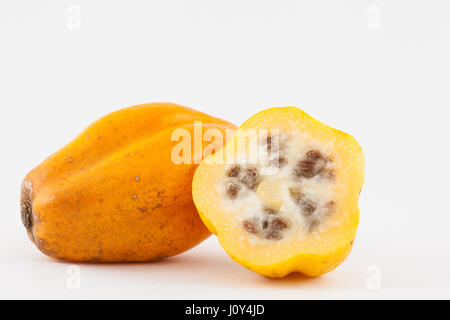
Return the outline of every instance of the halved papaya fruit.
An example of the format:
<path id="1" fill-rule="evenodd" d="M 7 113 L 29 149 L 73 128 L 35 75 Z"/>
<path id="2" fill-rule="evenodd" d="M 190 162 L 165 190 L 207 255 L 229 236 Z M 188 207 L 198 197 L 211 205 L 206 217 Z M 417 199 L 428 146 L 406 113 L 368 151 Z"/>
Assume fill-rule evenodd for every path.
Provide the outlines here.
<path id="1" fill-rule="evenodd" d="M 128 262 L 149 261 L 178 254 L 191 248 L 207 238 L 210 234 L 201 221 L 192 200 L 192 176 L 205 151 L 214 152 L 215 148 L 210 146 L 212 139 L 200 136 L 198 152 L 194 148 L 178 149 L 180 136 L 188 146 L 195 145 L 196 120 L 201 123 L 205 136 L 209 129 L 219 132 L 225 137 L 227 129 L 235 129 L 233 124 L 186 107 L 170 103 L 151 103 L 127 108 L 112 113 L 96 121 L 71 142 L 45 160 L 28 174 L 23 181 L 21 191 L 21 217 L 29 237 L 44 254 L 62 260 L 96 262 Z M 224 141 L 213 142 L 219 147 Z"/>
<path id="2" fill-rule="evenodd" d="M 242 265 L 262 275 L 270 277 L 283 277 L 292 272 L 299 272 L 309 276 L 318 276 L 333 269 L 343 262 L 351 250 L 356 233 L 359 217 L 358 201 L 364 178 L 364 156 L 361 148 L 355 139 L 350 135 L 332 128 L 314 119 L 298 108 L 284 107 L 265 110 L 253 116 L 238 129 L 230 142 L 219 152 L 204 159 L 196 171 L 193 180 L 193 199 L 203 221 L 212 233 L 216 234 L 221 245 L 232 258 Z"/>

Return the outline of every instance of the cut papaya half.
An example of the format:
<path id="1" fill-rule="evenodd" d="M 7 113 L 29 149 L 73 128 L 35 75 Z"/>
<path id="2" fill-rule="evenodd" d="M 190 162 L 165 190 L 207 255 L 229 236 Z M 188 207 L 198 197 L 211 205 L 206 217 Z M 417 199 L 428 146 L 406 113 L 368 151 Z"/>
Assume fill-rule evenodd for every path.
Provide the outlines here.
<path id="1" fill-rule="evenodd" d="M 358 199 L 363 185 L 364 173 L 364 157 L 361 147 L 352 136 L 332 128 L 314 119 L 298 108 L 284 107 L 265 110 L 253 116 L 238 129 L 231 140 L 221 151 L 204 159 L 196 171 L 193 180 L 193 199 L 203 221 L 210 231 L 216 234 L 222 247 L 237 262 L 251 270 L 268 277 L 283 277 L 294 271 L 309 276 L 318 276 L 332 270 L 344 261 L 351 250 L 356 233 L 359 217 Z"/>

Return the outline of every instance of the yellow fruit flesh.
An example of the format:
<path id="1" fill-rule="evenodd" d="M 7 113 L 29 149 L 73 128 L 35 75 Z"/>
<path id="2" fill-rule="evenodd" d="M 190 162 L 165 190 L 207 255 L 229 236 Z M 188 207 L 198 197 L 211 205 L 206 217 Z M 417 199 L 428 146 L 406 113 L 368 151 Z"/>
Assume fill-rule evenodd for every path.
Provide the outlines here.
<path id="1" fill-rule="evenodd" d="M 194 201 L 203 221 L 210 230 L 218 236 L 220 243 L 232 258 L 244 266 L 263 275 L 271 277 L 282 277 L 292 272 L 297 271 L 309 276 L 317 276 L 333 269 L 343 261 L 350 251 L 357 228 L 359 215 L 358 202 L 359 194 L 363 184 L 364 170 L 364 158 L 360 147 L 353 137 L 340 131 L 331 128 L 312 118 L 298 108 L 287 107 L 269 109 L 255 115 L 242 125 L 240 129 L 280 129 L 286 133 L 297 132 L 306 133 L 306 137 L 317 143 L 331 146 L 332 153 L 339 158 L 334 169 L 336 173 L 336 183 L 334 191 L 334 199 L 337 204 L 335 212 L 329 217 L 321 231 L 312 233 L 305 236 L 295 236 L 279 241 L 252 241 L 252 236 L 245 232 L 239 225 L 231 212 L 225 208 L 223 197 L 216 185 L 222 177 L 227 163 L 219 164 L 213 159 L 205 159 L 198 168 L 195 174 L 193 184 L 193 193 Z M 227 145 L 223 150 L 211 157 L 224 158 L 224 154 L 231 146 Z M 266 190 L 264 184 L 257 191 L 260 196 L 265 197 Z"/>

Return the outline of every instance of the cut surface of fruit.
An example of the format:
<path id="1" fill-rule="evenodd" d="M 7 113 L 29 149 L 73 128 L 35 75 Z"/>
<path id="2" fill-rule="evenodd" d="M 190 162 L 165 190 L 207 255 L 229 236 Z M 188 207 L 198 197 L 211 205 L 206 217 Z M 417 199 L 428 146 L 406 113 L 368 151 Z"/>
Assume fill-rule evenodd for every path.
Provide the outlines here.
<path id="1" fill-rule="evenodd" d="M 245 122 L 222 151 L 205 159 L 196 170 L 193 183 L 193 198 L 201 217 L 210 230 L 217 235 L 221 244 L 231 257 L 249 269 L 270 277 L 281 277 L 293 272 L 301 272 L 310 276 L 317 276 L 333 269 L 343 261 L 350 251 L 356 231 L 359 216 L 358 199 L 363 184 L 364 160 L 360 146 L 352 136 L 331 128 L 312 118 L 297 107 L 271 108 L 255 115 Z"/>

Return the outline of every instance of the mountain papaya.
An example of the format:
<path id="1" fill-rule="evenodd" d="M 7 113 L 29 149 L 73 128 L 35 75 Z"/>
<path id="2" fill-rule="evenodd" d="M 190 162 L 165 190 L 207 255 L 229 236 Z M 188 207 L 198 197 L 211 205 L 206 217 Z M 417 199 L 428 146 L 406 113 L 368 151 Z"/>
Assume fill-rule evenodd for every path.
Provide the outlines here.
<path id="1" fill-rule="evenodd" d="M 186 107 L 170 103 L 152 103 L 126 108 L 112 113 L 94 122 L 72 141 L 40 164 L 24 178 L 21 188 L 21 217 L 30 239 L 46 255 L 63 260 L 87 262 L 131 262 L 150 261 L 179 254 L 195 246 L 211 235 L 198 216 L 192 197 L 192 177 L 205 151 L 214 152 L 223 144 L 217 137 L 226 137 L 225 131 L 236 128 L 233 124 Z M 178 142 L 183 133 L 188 146 L 194 145 L 194 133 L 197 129 L 196 122 L 201 124 L 201 130 L 214 130 L 223 134 L 207 139 L 200 138 L 200 153 L 192 148 L 179 149 Z M 177 157 L 177 150 L 183 153 L 180 162 Z"/>
<path id="2" fill-rule="evenodd" d="M 297 107 L 284 107 L 267 109 L 251 117 L 237 130 L 232 138 L 222 150 L 204 159 L 196 170 L 193 181 L 193 199 L 201 217 L 208 229 L 217 236 L 221 245 L 232 258 L 243 266 L 264 276 L 278 278 L 296 272 L 313 277 L 329 272 L 343 262 L 351 250 L 356 233 L 359 217 L 358 201 L 364 178 L 364 157 L 361 147 L 353 137 L 319 122 Z"/>

